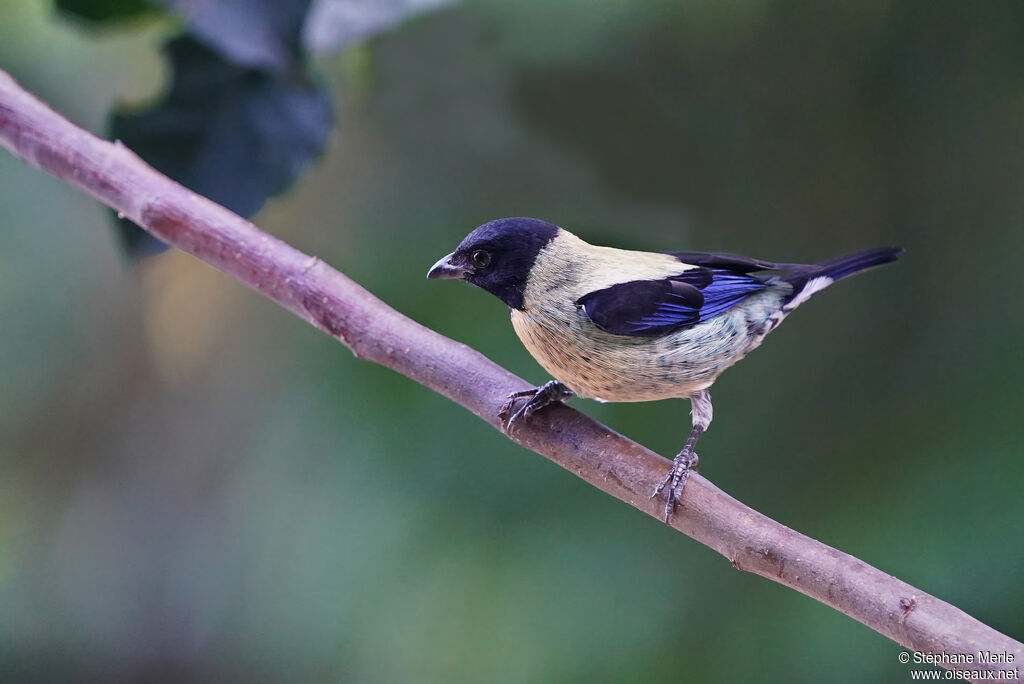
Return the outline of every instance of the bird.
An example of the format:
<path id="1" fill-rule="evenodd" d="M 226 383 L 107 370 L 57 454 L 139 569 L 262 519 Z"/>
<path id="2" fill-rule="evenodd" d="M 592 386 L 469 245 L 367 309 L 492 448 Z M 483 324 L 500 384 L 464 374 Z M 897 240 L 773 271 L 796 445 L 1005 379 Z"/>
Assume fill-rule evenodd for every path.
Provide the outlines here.
<path id="1" fill-rule="evenodd" d="M 904 250 L 896 246 L 865 249 L 814 264 L 780 263 L 725 253 L 636 251 L 593 245 L 560 227 L 536 218 L 512 217 L 485 222 L 467 235 L 454 251 L 438 260 L 428 271 L 428 279 L 461 279 L 492 294 L 508 306 L 513 329 L 529 353 L 555 379 L 535 388 L 510 394 L 499 412 L 502 428 L 509 434 L 544 407 L 577 396 L 604 402 L 637 402 L 687 397 L 691 405 L 692 429 L 668 472 L 651 493 L 653 499 L 666 490 L 664 520 L 669 523 L 685 484 L 699 460 L 694 450 L 699 437 L 711 424 L 713 413 L 709 389 L 721 373 L 754 349 L 796 308 L 837 280 L 898 259 Z"/>

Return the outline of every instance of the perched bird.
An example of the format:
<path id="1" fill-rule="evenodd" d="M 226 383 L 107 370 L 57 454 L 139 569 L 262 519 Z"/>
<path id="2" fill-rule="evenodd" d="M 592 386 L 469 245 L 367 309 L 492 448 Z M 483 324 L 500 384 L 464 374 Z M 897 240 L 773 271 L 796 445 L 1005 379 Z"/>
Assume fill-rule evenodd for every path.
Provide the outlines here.
<path id="1" fill-rule="evenodd" d="M 750 352 L 793 310 L 816 293 L 840 279 L 899 258 L 903 249 L 887 247 L 862 250 L 813 265 L 776 263 L 729 254 L 631 251 L 591 245 L 564 229 L 534 218 L 505 218 L 486 223 L 473 230 L 452 253 L 439 260 L 428 272 L 427 278 L 460 278 L 489 292 L 509 306 L 512 326 L 530 354 L 556 379 L 539 387 L 510 395 L 500 414 L 507 432 L 547 405 L 576 395 L 604 402 L 633 402 L 685 397 L 691 401 L 692 430 L 672 466 L 651 497 L 666 489 L 665 519 L 667 523 L 692 467 L 696 465 L 695 442 L 712 421 L 712 406 L 708 389 L 720 373 Z"/>

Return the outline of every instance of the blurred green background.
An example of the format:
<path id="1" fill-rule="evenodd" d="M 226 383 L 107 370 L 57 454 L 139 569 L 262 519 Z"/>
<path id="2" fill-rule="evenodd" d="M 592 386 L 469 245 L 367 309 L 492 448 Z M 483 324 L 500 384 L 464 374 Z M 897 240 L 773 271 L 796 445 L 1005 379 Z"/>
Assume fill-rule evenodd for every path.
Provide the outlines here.
<path id="1" fill-rule="evenodd" d="M 1017 639 L 1024 635 L 1023 307 L 1016 282 L 1024 249 L 1024 4 L 864 1 L 840 6 L 783 0 L 606 3 L 486 0 L 434 12 L 314 65 L 335 96 L 336 122 L 328 151 L 308 174 L 254 218 L 260 226 L 345 272 L 398 309 L 538 383 L 547 379 L 514 338 L 503 305 L 465 284 L 424 282 L 427 267 L 484 220 L 507 215 L 542 216 L 596 243 L 643 249 L 726 250 L 782 261 L 812 261 L 866 246 L 900 244 L 908 249 L 902 263 L 841 284 L 815 299 L 714 387 L 716 421 L 701 443 L 702 472 L 729 493 L 771 517 L 912 583 Z M 2 152 L 0 167 L 0 681 L 522 682 L 527 681 L 908 681 L 898 646 L 830 608 L 756 577 L 733 571 L 724 559 L 508 441 L 458 407 L 390 371 L 356 360 L 340 345 L 207 266 L 174 251 L 134 263 L 124 256 L 102 206 Z M 0 0 L 0 66 L 73 121 L 98 133 L 115 103 L 153 98 L 165 85 L 158 45 L 176 30 L 168 21 L 142 21 L 112 30 L 93 30 L 59 16 L 43 1 Z M 574 406 L 667 456 L 679 448 L 690 423 L 686 401 L 614 406 L 576 400 Z"/>

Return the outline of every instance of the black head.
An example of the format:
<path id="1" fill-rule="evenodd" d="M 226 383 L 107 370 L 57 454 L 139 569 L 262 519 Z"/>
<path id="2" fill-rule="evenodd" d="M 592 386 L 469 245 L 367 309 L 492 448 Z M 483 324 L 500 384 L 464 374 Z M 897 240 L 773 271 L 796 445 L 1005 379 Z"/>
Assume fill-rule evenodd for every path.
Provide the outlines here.
<path id="1" fill-rule="evenodd" d="M 464 239 L 455 251 L 438 261 L 427 274 L 427 278 L 461 278 L 493 294 L 513 309 L 522 309 L 524 292 L 529 274 L 538 254 L 558 233 L 559 227 L 537 219 L 516 217 L 500 219 L 479 226 Z"/>

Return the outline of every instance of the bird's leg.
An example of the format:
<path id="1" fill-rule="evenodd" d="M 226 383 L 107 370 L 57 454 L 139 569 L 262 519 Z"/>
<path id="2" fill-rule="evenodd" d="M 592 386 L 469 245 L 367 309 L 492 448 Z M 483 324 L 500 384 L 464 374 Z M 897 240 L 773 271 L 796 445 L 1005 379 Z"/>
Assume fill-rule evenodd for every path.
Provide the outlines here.
<path id="1" fill-rule="evenodd" d="M 696 470 L 699 460 L 698 455 L 693 452 L 693 448 L 702 430 L 695 426 L 692 430 L 683 448 L 674 458 L 672 466 L 657 486 L 650 498 L 656 497 L 662 490 L 667 488 L 666 501 L 664 512 L 666 525 L 668 524 L 677 501 L 681 495 L 683 488 L 692 470 Z"/>
<path id="2" fill-rule="evenodd" d="M 510 394 L 498 414 L 502 421 L 503 427 L 507 433 L 511 433 L 521 422 L 528 419 L 539 410 L 551 404 L 564 401 L 572 396 L 573 392 L 560 382 L 552 380 L 539 387 Z M 530 398 L 522 406 L 513 411 L 518 400 L 526 397 Z"/>
<path id="3" fill-rule="evenodd" d="M 712 408 L 709 391 L 701 390 L 690 396 L 692 411 L 693 427 L 683 448 L 675 457 L 672 467 L 657 486 L 650 498 L 656 497 L 662 490 L 667 488 L 665 511 L 665 522 L 668 524 L 684 486 L 692 470 L 695 470 L 699 460 L 697 454 L 693 451 L 697 440 L 710 424 L 712 416 Z"/>

